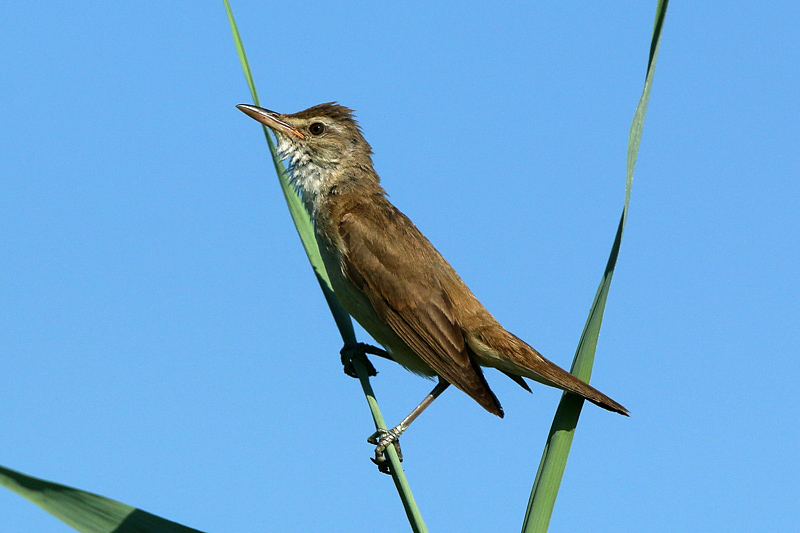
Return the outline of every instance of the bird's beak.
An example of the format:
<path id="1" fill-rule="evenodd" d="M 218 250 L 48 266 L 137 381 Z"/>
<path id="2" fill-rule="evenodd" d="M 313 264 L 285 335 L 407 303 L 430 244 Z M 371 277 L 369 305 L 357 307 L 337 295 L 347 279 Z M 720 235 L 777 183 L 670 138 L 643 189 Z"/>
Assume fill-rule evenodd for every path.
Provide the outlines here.
<path id="1" fill-rule="evenodd" d="M 286 134 L 292 134 L 300 139 L 304 139 L 304 135 L 295 128 L 279 119 L 280 114 L 257 106 L 241 104 L 236 106 L 240 110 L 252 118 L 259 122 L 276 131 Z"/>

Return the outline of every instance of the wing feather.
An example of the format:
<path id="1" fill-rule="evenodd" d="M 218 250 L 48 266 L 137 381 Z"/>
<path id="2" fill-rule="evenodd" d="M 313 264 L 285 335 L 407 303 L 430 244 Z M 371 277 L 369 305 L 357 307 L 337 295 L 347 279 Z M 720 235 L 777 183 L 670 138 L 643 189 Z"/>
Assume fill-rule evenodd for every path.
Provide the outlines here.
<path id="1" fill-rule="evenodd" d="M 502 417 L 502 408 L 486 382 L 480 367 L 472 358 L 463 331 L 457 322 L 454 304 L 441 282 L 440 276 L 447 268 L 455 275 L 450 266 L 408 218 L 387 201 L 367 206 L 362 203 L 358 211 L 345 214 L 341 217 L 338 229 L 346 250 L 343 266 L 351 282 L 366 295 L 379 317 L 421 358 L 440 376 L 468 394 L 489 411 Z"/>

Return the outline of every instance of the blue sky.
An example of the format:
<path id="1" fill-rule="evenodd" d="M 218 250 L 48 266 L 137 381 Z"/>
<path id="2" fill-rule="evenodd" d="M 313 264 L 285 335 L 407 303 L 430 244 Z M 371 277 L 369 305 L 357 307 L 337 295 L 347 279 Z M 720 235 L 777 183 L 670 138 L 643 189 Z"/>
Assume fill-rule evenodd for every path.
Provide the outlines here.
<path id="1" fill-rule="evenodd" d="M 5 127 L 0 128 L 0 374 L 0 465 L 98 493 L 206 531 L 406 531 L 407 524 L 392 483 L 369 463 L 371 420 L 358 384 L 340 371 L 339 338 L 288 217 L 259 127 L 233 106 L 250 102 L 221 3 L 5 3 L 0 18 L 0 112 Z M 800 50 L 793 2 L 712 4 L 672 2 L 667 20 L 640 154 L 628 224 L 601 335 L 592 383 L 631 409 L 630 419 L 585 406 L 553 519 L 551 531 L 788 531 L 798 524 L 800 410 L 795 400 L 798 364 L 800 105 Z M 356 110 L 391 200 L 415 221 L 501 322 L 557 363 L 568 367 L 605 264 L 624 197 L 625 152 L 630 121 L 642 88 L 655 2 L 455 5 L 412 2 L 391 9 L 368 3 L 232 2 L 264 106 L 288 113 L 334 99 Z M 538 385 L 531 396 L 494 371 L 487 376 L 506 409 L 505 420 L 490 416 L 462 393 L 448 390 L 403 438 L 407 474 L 430 531 L 518 531 L 559 393 Z M 379 360 L 374 386 L 386 418 L 396 423 L 427 391 L 431 384 Z M 0 490 L 0 531 L 57 532 L 71 530 L 12 493 Z"/>

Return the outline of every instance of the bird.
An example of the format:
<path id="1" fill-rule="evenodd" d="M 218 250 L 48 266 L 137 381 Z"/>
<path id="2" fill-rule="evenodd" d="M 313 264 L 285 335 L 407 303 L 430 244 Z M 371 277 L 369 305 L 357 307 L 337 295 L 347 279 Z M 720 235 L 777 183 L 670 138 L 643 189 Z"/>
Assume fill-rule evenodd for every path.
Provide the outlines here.
<path id="1" fill-rule="evenodd" d="M 450 384 L 467 394 L 488 412 L 503 418 L 504 410 L 483 374 L 483 366 L 497 369 L 530 392 L 524 378 L 573 393 L 605 409 L 628 416 L 628 409 L 544 357 L 527 343 L 504 328 L 481 303 L 449 263 L 408 217 L 390 202 L 372 163 L 373 151 L 351 109 L 331 101 L 291 114 L 282 114 L 253 105 L 239 104 L 238 109 L 275 132 L 278 156 L 288 162 L 289 177 L 313 222 L 315 237 L 335 295 L 346 311 L 380 344 L 391 359 L 415 374 L 439 380 L 433 391 L 395 428 L 377 431 L 368 440 L 377 446 L 373 461 L 382 466 L 386 446 L 395 442 L 410 423 Z M 343 353 L 361 350 L 364 346 L 345 346 Z"/>

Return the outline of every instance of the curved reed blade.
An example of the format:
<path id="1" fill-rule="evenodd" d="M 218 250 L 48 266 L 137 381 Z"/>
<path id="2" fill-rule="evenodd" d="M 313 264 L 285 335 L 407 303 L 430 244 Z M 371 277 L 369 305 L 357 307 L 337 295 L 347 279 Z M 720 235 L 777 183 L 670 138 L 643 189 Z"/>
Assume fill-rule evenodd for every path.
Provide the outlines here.
<path id="1" fill-rule="evenodd" d="M 355 343 L 356 339 L 351 318 L 339 303 L 330 285 L 330 281 L 317 245 L 311 220 L 300 198 L 291 184 L 285 167 L 278 157 L 275 145 L 265 125 L 264 131 L 273 161 L 290 213 L 307 255 L 343 340 L 347 344 Z M 426 533 L 427 529 L 420 513 L 401 465 L 395 446 L 391 444 L 386 451 L 390 464 L 390 471 L 413 531 L 417 533 Z M 367 370 L 362 361 L 354 360 L 354 366 L 370 409 L 376 429 L 386 429 L 386 425 L 379 408 L 369 381 Z M 260 105 L 242 42 L 228 0 L 224 0 L 237 50 L 250 91 L 255 105 Z"/>
<path id="2" fill-rule="evenodd" d="M 34 477 L 0 466 L 0 485 L 27 499 L 78 531 L 88 533 L 200 533 L 200 531 L 162 518 L 142 510 L 102 496 Z"/>
<path id="3" fill-rule="evenodd" d="M 591 375 L 599 332 L 627 218 L 636 161 L 656 63 L 663 24 L 669 0 L 659 0 L 657 8 L 644 88 L 635 113 L 629 137 L 626 171 L 626 190 L 624 206 L 608 262 L 578 345 L 571 369 L 573 374 L 588 382 Z M 566 392 L 562 397 L 553 420 L 532 490 L 522 529 L 523 533 L 542 533 L 547 531 L 583 403 L 582 399 Z"/>

